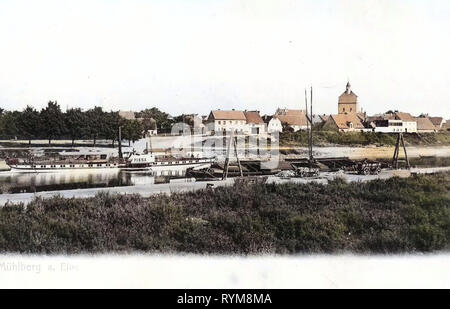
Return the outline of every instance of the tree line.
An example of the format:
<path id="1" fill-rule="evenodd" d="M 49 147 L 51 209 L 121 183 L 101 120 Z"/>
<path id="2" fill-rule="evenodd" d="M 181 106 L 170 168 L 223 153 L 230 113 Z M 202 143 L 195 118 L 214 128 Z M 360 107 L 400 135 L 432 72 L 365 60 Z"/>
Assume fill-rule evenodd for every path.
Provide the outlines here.
<path id="1" fill-rule="evenodd" d="M 118 135 L 119 127 L 121 127 L 122 139 L 130 141 L 135 141 L 143 137 L 147 130 L 154 130 L 157 125 L 159 130 L 164 131 L 170 129 L 172 122 L 170 115 L 161 111 L 156 108 L 147 109 L 136 113 L 136 119 L 126 119 L 120 116 L 118 111 L 105 111 L 100 107 L 95 107 L 85 111 L 80 108 L 71 108 L 63 112 L 59 104 L 55 101 L 49 101 L 46 107 L 39 111 L 31 106 L 27 106 L 23 111 L 6 111 L 0 108 L 0 139 L 19 139 L 28 140 L 30 144 L 33 139 L 47 139 L 50 145 L 52 140 L 63 139 L 70 139 L 73 146 L 76 139 L 88 139 L 93 140 L 94 146 L 98 139 L 104 139 L 111 140 L 113 145 L 118 139 Z"/>

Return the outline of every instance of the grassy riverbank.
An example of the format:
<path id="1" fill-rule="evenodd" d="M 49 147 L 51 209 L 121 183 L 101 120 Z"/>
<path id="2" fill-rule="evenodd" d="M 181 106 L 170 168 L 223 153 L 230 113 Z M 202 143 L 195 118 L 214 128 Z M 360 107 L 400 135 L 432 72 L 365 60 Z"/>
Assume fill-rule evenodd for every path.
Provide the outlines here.
<path id="1" fill-rule="evenodd" d="M 314 145 L 320 145 L 324 146 L 331 145 L 360 146 L 372 145 L 387 146 L 396 146 L 397 136 L 396 134 L 365 132 L 351 132 L 321 131 L 319 130 L 314 132 L 313 137 Z M 425 146 L 445 146 L 450 145 L 450 132 L 442 132 L 438 133 L 422 133 L 418 134 L 414 133 L 404 135 L 406 145 Z M 280 134 L 280 146 L 305 146 L 308 144 L 307 133 L 306 131 L 298 131 L 296 132 L 284 132 Z"/>
<path id="2" fill-rule="evenodd" d="M 42 253 L 69 253 L 126 251 L 211 253 L 215 254 L 292 253 L 327 253 L 347 251 L 362 253 L 390 253 L 443 250 L 450 250 L 450 173 L 441 174 L 416 176 L 405 179 L 394 178 L 363 183 L 347 183 L 338 179 L 328 185 L 310 184 L 276 184 L 255 185 L 242 183 L 234 186 L 143 198 L 138 196 L 117 196 L 99 195 L 93 198 L 81 199 L 70 199 L 56 198 L 45 200 L 36 200 L 27 206 L 13 205 L 0 208 L 0 252 Z"/>

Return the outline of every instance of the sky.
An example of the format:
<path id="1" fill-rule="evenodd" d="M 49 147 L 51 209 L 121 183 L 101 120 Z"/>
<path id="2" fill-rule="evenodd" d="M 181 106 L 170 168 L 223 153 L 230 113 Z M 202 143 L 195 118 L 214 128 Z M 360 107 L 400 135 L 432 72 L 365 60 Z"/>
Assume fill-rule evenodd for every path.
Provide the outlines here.
<path id="1" fill-rule="evenodd" d="M 339 1 L 245 0 L 101 0 L 49 1 L 0 0 L 0 107 L 9 110 L 20 110 L 30 105 L 40 110 L 50 100 L 57 100 L 63 109 L 74 107 L 90 108 L 100 106 L 107 110 L 138 110 L 155 107 L 174 115 L 185 113 L 208 114 L 211 109 L 226 109 L 259 110 L 263 114 L 273 114 L 277 108 L 304 108 L 304 88 L 313 86 L 314 113 L 337 113 L 337 101 L 349 79 L 363 110 L 370 114 L 394 110 L 406 111 L 416 115 L 423 113 L 450 118 L 450 0 L 343 0 Z"/>

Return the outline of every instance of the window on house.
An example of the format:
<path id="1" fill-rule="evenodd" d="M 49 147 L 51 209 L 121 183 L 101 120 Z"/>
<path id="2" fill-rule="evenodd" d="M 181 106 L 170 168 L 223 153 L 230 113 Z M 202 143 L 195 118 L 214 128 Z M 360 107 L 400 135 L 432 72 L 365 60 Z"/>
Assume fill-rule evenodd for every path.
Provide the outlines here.
<path id="1" fill-rule="evenodd" d="M 350 108 L 350 113 L 352 110 L 352 108 Z"/>
<path id="2" fill-rule="evenodd" d="M 345 112 L 345 106 L 343 109 L 343 112 Z"/>

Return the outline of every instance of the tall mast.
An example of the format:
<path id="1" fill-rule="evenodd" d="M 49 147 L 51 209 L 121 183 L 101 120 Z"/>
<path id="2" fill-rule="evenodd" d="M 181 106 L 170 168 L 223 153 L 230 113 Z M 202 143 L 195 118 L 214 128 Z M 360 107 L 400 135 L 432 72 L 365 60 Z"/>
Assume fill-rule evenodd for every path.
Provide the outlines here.
<path id="1" fill-rule="evenodd" d="M 313 96 L 313 89 L 311 85 L 311 89 L 310 106 L 310 141 L 310 145 L 309 143 L 310 149 L 310 161 L 314 160 L 313 159 L 313 152 L 312 148 L 313 138 L 312 132 L 313 128 L 313 112 L 312 108 Z"/>
<path id="2" fill-rule="evenodd" d="M 305 111 L 307 120 L 307 124 L 308 140 L 308 150 L 309 148 L 309 128 L 308 113 L 307 97 L 307 91 L 305 87 Z"/>
<path id="3" fill-rule="evenodd" d="M 121 127 L 119 124 L 118 133 L 118 139 L 119 155 L 119 156 L 120 161 L 123 157 L 122 150 L 122 140 Z"/>
<path id="4" fill-rule="evenodd" d="M 305 111 L 307 122 L 308 143 L 308 156 L 310 168 L 312 167 L 313 154 L 312 149 L 312 141 L 313 143 L 312 136 L 312 131 L 313 127 L 312 118 L 312 102 L 313 94 L 312 87 L 311 88 L 310 97 L 310 101 L 309 116 L 308 113 L 307 92 L 306 87 L 305 90 Z"/>

